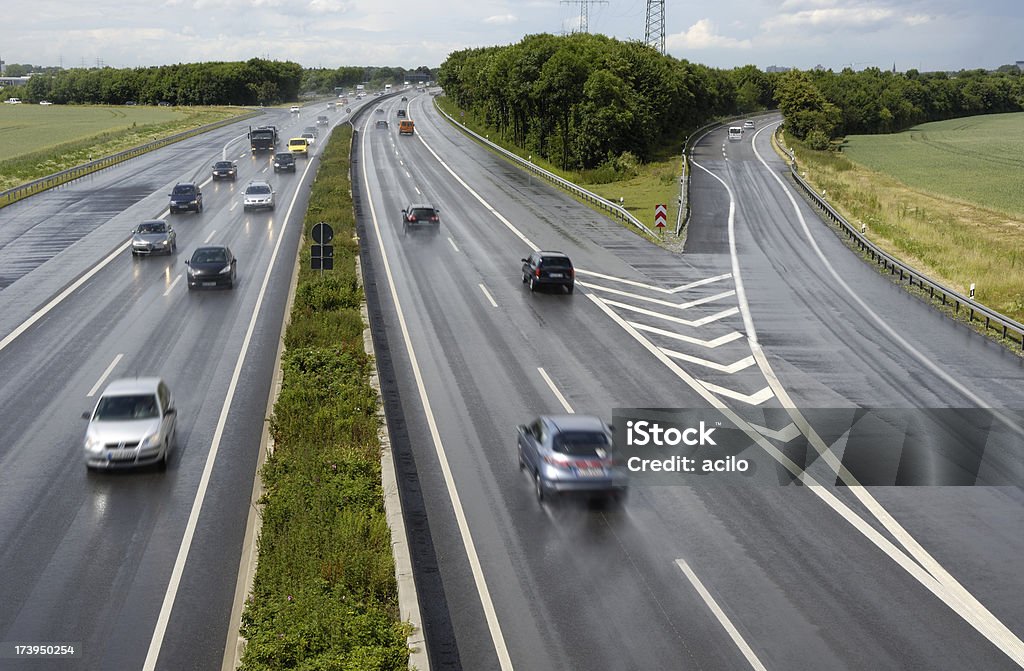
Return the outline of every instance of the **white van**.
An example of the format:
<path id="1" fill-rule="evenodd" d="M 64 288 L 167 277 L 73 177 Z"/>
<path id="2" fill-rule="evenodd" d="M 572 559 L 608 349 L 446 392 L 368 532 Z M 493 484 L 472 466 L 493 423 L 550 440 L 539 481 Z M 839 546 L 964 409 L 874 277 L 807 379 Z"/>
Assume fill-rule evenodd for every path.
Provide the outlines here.
<path id="1" fill-rule="evenodd" d="M 738 126 L 733 126 L 728 129 L 728 137 L 729 141 L 741 141 L 743 137 L 743 129 Z"/>

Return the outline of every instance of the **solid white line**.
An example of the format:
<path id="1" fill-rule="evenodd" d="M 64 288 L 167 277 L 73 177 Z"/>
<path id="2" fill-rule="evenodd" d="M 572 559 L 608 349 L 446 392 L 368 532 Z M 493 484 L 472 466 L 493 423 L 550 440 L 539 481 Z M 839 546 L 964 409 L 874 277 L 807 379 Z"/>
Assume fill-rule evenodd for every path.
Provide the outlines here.
<path id="1" fill-rule="evenodd" d="M 494 299 L 490 293 L 487 289 L 483 283 L 478 284 L 479 287 L 493 307 L 497 308 L 498 306 Z"/>
<path id="2" fill-rule="evenodd" d="M 419 188 L 414 186 L 414 188 L 416 192 L 418 195 L 422 195 L 422 192 L 418 189 Z"/>
<path id="3" fill-rule="evenodd" d="M 528 238 L 506 218 L 494 208 L 474 190 L 443 161 L 440 157 L 424 140 L 422 134 L 417 133 L 416 136 L 423 145 L 456 181 L 460 183 L 473 197 L 520 239 L 533 251 L 539 251 L 541 248 L 536 245 Z"/>
<path id="4" fill-rule="evenodd" d="M 90 398 L 94 396 L 119 362 L 123 357 L 123 353 L 118 353 L 87 394 L 86 397 Z"/>
<path id="5" fill-rule="evenodd" d="M 83 285 L 116 258 L 129 248 L 131 241 L 127 240 L 104 259 L 94 266 L 50 301 L 42 308 L 32 315 L 0 341 L 0 352 L 12 342 L 79 288 Z"/>
<path id="6" fill-rule="evenodd" d="M 444 447 L 412 342 L 410 332 L 402 309 L 372 197 L 367 192 L 367 202 L 392 300 L 395 308 L 410 364 L 431 437 L 449 496 L 488 627 L 500 668 L 504 671 L 511 671 L 513 666 L 478 555 Z M 361 160 L 364 184 L 369 184 L 366 162 Z M 445 168 L 466 188 L 476 195 L 455 173 L 442 162 Z M 362 139 L 364 157 L 368 154 L 365 127 Z"/>
<path id="7" fill-rule="evenodd" d="M 753 356 L 749 356 L 731 364 L 722 364 L 690 355 L 666 348 L 661 348 L 663 352 L 673 358 L 710 368 L 724 373 L 731 374 L 741 371 L 755 364 L 755 360 Z"/>
<path id="8" fill-rule="evenodd" d="M 684 335 L 636 322 L 626 322 L 632 327 L 638 330 L 645 331 L 689 343 L 712 349 L 744 337 L 740 332 L 733 331 L 712 340 L 706 340 Z"/>
<path id="9" fill-rule="evenodd" d="M 450 244 L 455 251 L 455 252 L 459 252 L 459 249 L 454 241 L 451 237 L 446 238 Z"/>
<path id="10" fill-rule="evenodd" d="M 767 671 L 743 637 L 703 584 L 684 559 L 680 558 L 674 561 L 684 574 L 726 631 L 752 668 L 756 671 Z"/>
<path id="11" fill-rule="evenodd" d="M 168 287 L 163 294 L 165 297 L 169 295 L 180 280 L 182 279 L 183 275 L 179 274 Z"/>
<path id="12" fill-rule="evenodd" d="M 574 414 L 574 410 L 556 386 L 543 367 L 538 367 L 538 371 L 555 396 L 567 413 Z"/>
<path id="13" fill-rule="evenodd" d="M 211 239 L 212 239 L 216 232 L 216 229 L 213 229 L 204 241 L 204 244 L 209 243 Z M 308 165 L 307 168 L 308 170 Z"/>
<path id="14" fill-rule="evenodd" d="M 186 527 L 148 650 L 142 671 L 151 671 L 155 669 L 196 528 L 219 449 L 230 408 L 252 338 L 274 265 L 285 236 L 285 232 L 298 196 L 297 190 L 285 216 L 285 221 L 266 270 L 245 336 L 234 369 L 216 427 Z M 307 164 L 301 179 L 305 178 L 311 164 Z"/>
<path id="15" fill-rule="evenodd" d="M 232 201 L 231 205 L 229 207 L 229 211 L 234 211 L 239 203 L 236 201 Z"/>
<path id="16" fill-rule="evenodd" d="M 693 327 L 700 327 L 709 323 L 737 314 L 740 310 L 735 307 L 727 309 L 706 317 L 696 320 L 689 320 L 664 314 L 612 300 L 603 300 L 609 305 L 674 322 Z"/>

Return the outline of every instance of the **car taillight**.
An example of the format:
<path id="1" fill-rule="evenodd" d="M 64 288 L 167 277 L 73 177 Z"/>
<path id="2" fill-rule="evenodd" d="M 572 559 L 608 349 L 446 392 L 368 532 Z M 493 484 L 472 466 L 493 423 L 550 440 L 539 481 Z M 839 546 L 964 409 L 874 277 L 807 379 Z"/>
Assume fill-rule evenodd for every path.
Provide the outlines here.
<path id="1" fill-rule="evenodd" d="M 548 464 L 560 468 L 566 469 L 570 468 L 572 464 L 564 458 L 561 458 L 557 456 L 549 455 L 544 457 L 544 461 Z"/>
<path id="2" fill-rule="evenodd" d="M 575 273 L 574 268 L 570 268 L 569 271 L 569 276 L 574 279 L 574 275 Z"/>
<path id="3" fill-rule="evenodd" d="M 434 215 L 435 216 L 431 216 L 430 220 L 433 222 L 439 221 L 438 220 L 438 216 Z"/>
<path id="4" fill-rule="evenodd" d="M 410 223 L 415 222 L 417 221 L 417 217 L 416 219 L 415 215 L 409 215 L 408 220 Z"/>
<path id="5" fill-rule="evenodd" d="M 535 271 L 535 276 L 538 278 L 540 278 L 541 274 L 541 270 L 539 266 Z"/>

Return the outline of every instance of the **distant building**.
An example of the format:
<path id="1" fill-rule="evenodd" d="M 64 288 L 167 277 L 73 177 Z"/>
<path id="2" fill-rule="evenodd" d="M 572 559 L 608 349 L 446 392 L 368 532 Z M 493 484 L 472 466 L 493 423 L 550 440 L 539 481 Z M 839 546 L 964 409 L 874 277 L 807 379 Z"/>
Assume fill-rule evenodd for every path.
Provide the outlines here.
<path id="1" fill-rule="evenodd" d="M 1024 72 L 1024 61 L 1016 61 L 1016 66 L 1017 64 L 1018 69 Z"/>
<path id="2" fill-rule="evenodd" d="M 18 86 L 26 84 L 29 80 L 31 76 L 23 76 L 21 77 L 0 77 L 0 86 L 6 87 L 9 86 Z"/>
<path id="3" fill-rule="evenodd" d="M 765 70 L 766 73 L 782 73 L 790 71 L 793 68 L 784 66 L 770 65 Z"/>

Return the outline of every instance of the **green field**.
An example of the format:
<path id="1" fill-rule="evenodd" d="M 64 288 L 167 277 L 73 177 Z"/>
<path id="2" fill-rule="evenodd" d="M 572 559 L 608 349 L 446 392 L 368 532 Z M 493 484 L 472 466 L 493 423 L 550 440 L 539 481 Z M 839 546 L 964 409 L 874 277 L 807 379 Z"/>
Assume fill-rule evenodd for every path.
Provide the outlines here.
<path id="1" fill-rule="evenodd" d="M 0 109 L 0 191 L 74 166 L 164 137 L 248 112 L 243 108 L 196 107 L 192 108 L 131 106 L 69 106 L 11 105 L 1 104 Z"/>
<path id="2" fill-rule="evenodd" d="M 873 170 L 891 175 L 912 188 L 954 198 L 1015 215 L 1024 215 L 1024 113 L 979 116 L 924 124 L 894 135 L 862 135 L 848 136 L 842 152 L 850 159 Z"/>

